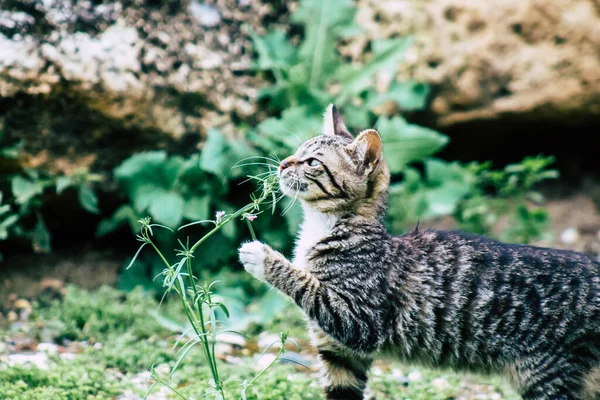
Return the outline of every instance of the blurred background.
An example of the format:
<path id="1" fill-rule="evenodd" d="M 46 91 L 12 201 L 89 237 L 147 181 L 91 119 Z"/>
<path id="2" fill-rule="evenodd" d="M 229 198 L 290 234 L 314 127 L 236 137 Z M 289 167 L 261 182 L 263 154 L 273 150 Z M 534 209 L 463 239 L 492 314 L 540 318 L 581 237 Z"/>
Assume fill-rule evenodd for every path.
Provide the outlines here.
<path id="1" fill-rule="evenodd" d="M 145 381 L 138 376 L 155 362 L 169 362 L 174 356 L 155 341 L 165 340 L 177 319 L 176 311 L 168 321 L 150 315 L 163 291 L 161 259 L 144 251 L 127 270 L 138 245 L 139 219 L 145 217 L 174 229 L 197 220 L 212 220 L 219 211 L 231 213 L 248 203 L 257 186 L 246 178 L 269 170 L 257 157 L 285 158 L 304 140 L 320 133 L 324 106 L 334 101 L 352 132 L 375 126 L 384 138 L 385 157 L 392 171 L 388 225 L 398 235 L 419 225 L 433 228 L 460 229 L 506 240 L 600 254 L 600 191 L 597 135 L 600 129 L 600 2 L 596 0 L 405 0 L 269 1 L 247 0 L 0 0 L 0 298 L 1 360 L 18 364 L 19 357 L 41 354 L 40 343 L 62 354 L 84 354 L 76 362 L 64 356 L 48 371 L 48 359 L 40 363 L 38 374 L 0 370 L 0 394 L 26 398 L 96 397 L 136 396 Z M 229 302 L 232 324 L 245 332 L 266 332 L 288 328 L 304 337 L 301 319 L 281 297 L 246 276 L 236 261 L 237 246 L 251 235 L 246 222 L 229 224 L 199 247 L 192 267 L 201 280 L 221 280 L 216 292 Z M 516 398 L 505 384 L 461 375 L 447 375 L 386 365 L 381 365 L 375 388 L 382 398 Z M 301 216 L 299 208 L 282 199 L 274 210 L 260 215 L 252 224 L 258 238 L 289 255 Z M 84 396 L 63 378 L 91 360 L 128 378 L 89 379 Z M 300 371 L 297 385 L 265 387 L 262 398 L 301 398 L 320 398 L 307 373 Z M 181 232 L 156 231 L 155 242 L 174 262 L 178 239 L 195 241 L 209 230 L 196 224 Z M 235 366 L 230 354 L 260 345 L 227 343 L 220 358 Z M 86 349 L 117 336 L 123 339 L 109 349 Z M 307 353 L 298 353 L 305 363 L 313 362 L 307 345 Z M 188 375 L 201 374 L 201 361 Z M 61 388 L 56 392 L 44 392 L 43 386 Z"/>

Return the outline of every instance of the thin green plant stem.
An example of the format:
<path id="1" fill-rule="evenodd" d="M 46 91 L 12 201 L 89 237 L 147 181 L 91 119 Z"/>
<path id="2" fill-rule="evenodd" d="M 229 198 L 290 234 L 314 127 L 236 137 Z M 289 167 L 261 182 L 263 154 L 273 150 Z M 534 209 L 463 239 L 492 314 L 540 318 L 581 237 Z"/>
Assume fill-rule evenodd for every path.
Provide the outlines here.
<path id="1" fill-rule="evenodd" d="M 251 197 L 253 201 L 232 214 L 226 216 L 221 220 L 214 221 L 215 227 L 202 237 L 190 248 L 182 244 L 183 248 L 178 254 L 185 258 L 188 280 L 191 287 L 189 288 L 193 294 L 191 306 L 187 299 L 184 285 L 179 286 L 170 284 L 169 289 L 174 288 L 181 301 L 185 314 L 197 337 L 202 343 L 203 351 L 210 368 L 215 390 L 225 400 L 224 385 L 220 380 L 215 352 L 217 323 L 213 308 L 218 307 L 218 303 L 213 304 L 210 294 L 210 286 L 200 290 L 193 274 L 191 260 L 196 249 L 225 225 L 240 217 L 246 219 L 252 238 L 256 241 L 256 235 L 248 219 L 244 218 L 244 214 L 259 214 L 260 205 L 266 200 L 272 198 L 273 194 L 276 189 L 276 178 L 272 174 L 264 178 L 258 178 L 263 184 L 263 189 L 260 197 Z M 165 265 L 165 279 L 169 278 L 173 280 L 179 279 L 179 268 L 170 265 L 166 258 L 151 239 L 153 235 L 149 218 L 140 220 L 143 226 L 140 238 L 145 244 L 149 243 Z M 211 332 L 208 332 L 204 315 L 204 305 L 206 305 L 210 314 Z M 266 372 L 276 361 L 273 361 L 251 381 L 250 385 Z M 277 355 L 276 360 L 280 358 L 285 350 L 282 343 L 282 348 Z M 161 380 L 156 381 L 174 390 Z M 183 398 L 181 394 L 173 390 L 176 394 Z M 208 343 L 210 335 L 212 342 Z"/>
<path id="2" fill-rule="evenodd" d="M 249 382 L 247 386 L 249 387 L 258 379 L 268 370 L 276 363 L 285 352 L 285 342 L 282 341 L 282 346 L 280 350 L 278 352 L 275 358 L 262 370 Z"/>
<path id="3" fill-rule="evenodd" d="M 253 228 L 250 220 L 246 219 L 247 225 L 250 232 L 251 236 L 254 241 L 258 240 L 257 239 L 255 232 Z"/>
<path id="4" fill-rule="evenodd" d="M 206 328 L 203 313 L 202 306 L 203 300 L 198 301 L 198 297 L 199 293 L 195 282 L 191 265 L 191 259 L 189 256 L 186 261 L 188 273 L 188 277 L 190 281 L 190 284 L 194 293 L 194 301 L 197 307 L 200 323 L 200 328 L 202 332 L 202 336 L 201 340 L 203 344 L 206 359 L 211 369 L 216 388 L 224 398 L 223 390 L 219 381 L 218 370 L 214 358 L 214 351 L 212 354 L 208 344 Z"/>

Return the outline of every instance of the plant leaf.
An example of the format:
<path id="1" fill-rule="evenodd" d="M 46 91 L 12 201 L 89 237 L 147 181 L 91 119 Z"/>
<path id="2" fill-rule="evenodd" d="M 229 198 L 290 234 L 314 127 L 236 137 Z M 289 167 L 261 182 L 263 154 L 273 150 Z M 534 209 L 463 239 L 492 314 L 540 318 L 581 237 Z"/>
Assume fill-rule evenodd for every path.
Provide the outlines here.
<path id="1" fill-rule="evenodd" d="M 301 61 L 308 69 L 308 87 L 320 88 L 336 70 L 339 62 L 335 46 L 337 39 L 343 36 L 347 36 L 357 30 L 354 21 L 356 10 L 351 0 L 324 1 L 316 0 L 303 0 L 291 17 L 292 22 L 304 24 L 304 39 L 299 50 Z"/>
<path id="2" fill-rule="evenodd" d="M 379 118 L 376 125 L 379 132 L 383 140 L 384 157 L 392 173 L 400 173 L 406 165 L 412 162 L 422 160 L 440 150 L 447 144 L 448 140 L 446 136 L 427 128 L 416 125 L 409 124 L 402 118 L 398 116 L 390 119 L 383 117 Z"/>
<path id="3" fill-rule="evenodd" d="M 263 36 L 259 36 L 256 32 L 251 32 L 251 36 L 253 43 L 253 47 L 258 56 L 254 66 L 260 70 L 281 69 L 292 66 L 295 63 L 297 50 L 286 38 L 286 34 L 280 30 L 272 30 Z"/>
<path id="4" fill-rule="evenodd" d="M 226 139 L 220 132 L 215 129 L 208 130 L 208 137 L 203 146 L 199 162 L 201 169 L 214 175 L 219 178 L 224 185 L 229 177 L 230 167 L 233 163 L 230 156 L 230 149 Z"/>
<path id="5" fill-rule="evenodd" d="M 188 219 L 193 221 L 204 220 L 209 218 L 210 210 L 210 196 L 195 196 L 185 201 L 183 216 Z"/>
<path id="6" fill-rule="evenodd" d="M 133 155 L 122 163 L 114 170 L 115 176 L 118 180 L 125 180 L 139 178 L 139 174 L 152 178 L 149 180 L 156 179 L 156 171 L 162 169 L 167 156 L 165 151 L 154 151 L 152 152 L 144 152 Z"/>
<path id="7" fill-rule="evenodd" d="M 430 88 L 428 85 L 414 81 L 409 81 L 405 82 L 393 82 L 386 93 L 379 94 L 374 92 L 370 92 L 366 107 L 372 109 L 379 106 L 388 101 L 394 101 L 403 111 L 415 111 L 424 109 L 426 106 L 428 96 L 430 92 Z"/>
<path id="8" fill-rule="evenodd" d="M 180 224 L 183 217 L 183 211 L 185 202 L 180 193 L 169 191 L 162 191 L 156 191 L 148 210 L 153 219 L 158 222 L 174 229 Z"/>
<path id="9" fill-rule="evenodd" d="M 70 187 L 73 183 L 71 177 L 65 176 L 61 176 L 57 178 L 56 183 L 56 193 L 61 194 L 66 188 Z"/>
<path id="10" fill-rule="evenodd" d="M 12 177 L 11 186 L 12 192 L 15 197 L 15 201 L 19 204 L 23 204 L 27 203 L 34 197 L 39 194 L 43 193 L 44 189 L 43 183 L 36 181 L 31 181 L 19 175 Z"/>
<path id="11" fill-rule="evenodd" d="M 84 183 L 84 184 L 79 185 L 78 195 L 78 199 L 81 206 L 87 211 L 93 214 L 99 214 L 98 204 L 98 200 L 96 194 L 89 185 Z"/>
<path id="12" fill-rule="evenodd" d="M 411 42 L 410 38 L 402 38 L 398 39 L 390 39 L 383 41 L 375 41 L 374 46 L 378 44 L 378 51 L 374 50 L 374 56 L 368 63 L 356 68 L 350 68 L 340 71 L 340 75 L 339 79 L 342 89 L 338 98 L 337 102 L 342 105 L 368 88 L 372 83 L 373 76 L 379 71 L 384 70 L 390 70 L 395 71 L 399 62 L 402 58 L 406 49 L 410 46 Z"/>

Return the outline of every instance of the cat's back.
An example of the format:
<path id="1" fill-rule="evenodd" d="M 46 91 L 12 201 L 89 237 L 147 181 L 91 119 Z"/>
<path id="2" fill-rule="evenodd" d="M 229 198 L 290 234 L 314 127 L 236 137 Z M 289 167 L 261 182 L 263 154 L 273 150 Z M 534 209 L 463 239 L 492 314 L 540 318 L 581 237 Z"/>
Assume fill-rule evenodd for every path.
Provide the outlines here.
<path id="1" fill-rule="evenodd" d="M 434 268 L 438 264 L 451 262 L 459 267 L 462 265 L 478 271 L 492 270 L 507 271 L 515 269 L 525 277 L 535 275 L 552 273 L 554 278 L 580 275 L 589 277 L 600 282 L 600 264 L 595 257 L 584 253 L 529 245 L 504 243 L 484 236 L 471 234 L 459 231 L 425 230 L 417 230 L 394 238 L 398 254 L 412 259 L 416 262 L 425 262 Z"/>
<path id="2" fill-rule="evenodd" d="M 600 266 L 592 257 L 582 253 L 523 245 L 506 244 L 481 236 L 451 231 L 419 230 L 394 238 L 395 252 L 395 263 L 390 270 L 391 281 L 397 295 L 398 312 L 392 343 L 412 343 L 413 356 L 458 365 L 470 360 L 479 360 L 482 365 L 491 359 L 514 358 L 526 345 L 550 343 L 555 340 L 569 341 L 588 334 L 600 335 Z M 416 356 L 424 347 L 421 342 L 408 336 L 394 337 L 399 334 L 398 326 L 410 327 L 415 337 L 430 343 L 425 353 Z"/>

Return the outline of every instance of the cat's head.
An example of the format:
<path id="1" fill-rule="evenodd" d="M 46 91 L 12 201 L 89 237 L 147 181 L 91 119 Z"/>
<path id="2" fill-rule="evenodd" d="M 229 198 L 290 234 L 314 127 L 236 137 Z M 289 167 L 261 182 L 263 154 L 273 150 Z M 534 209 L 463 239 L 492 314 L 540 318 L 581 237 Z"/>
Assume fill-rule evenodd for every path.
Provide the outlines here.
<path id="1" fill-rule="evenodd" d="M 381 138 L 376 130 L 370 129 L 360 132 L 355 139 L 345 125 L 335 106 L 331 104 L 325 111 L 322 135 L 313 138 L 303 143 L 294 154 L 282 161 L 279 168 L 280 186 L 285 194 L 292 197 L 296 196 L 305 203 L 322 212 L 331 213 L 342 213 L 373 210 L 376 214 L 385 206 L 389 184 L 389 170 L 383 159 Z"/>

